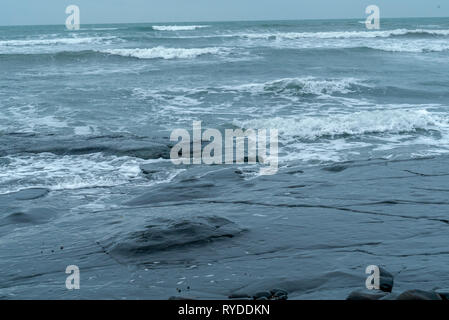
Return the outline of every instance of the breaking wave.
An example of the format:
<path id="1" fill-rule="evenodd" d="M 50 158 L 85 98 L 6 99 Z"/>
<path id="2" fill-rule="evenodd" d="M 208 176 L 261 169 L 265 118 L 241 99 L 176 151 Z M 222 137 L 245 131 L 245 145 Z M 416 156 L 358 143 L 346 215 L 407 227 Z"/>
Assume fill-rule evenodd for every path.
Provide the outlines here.
<path id="1" fill-rule="evenodd" d="M 162 161 L 165 160 L 144 160 L 137 158 L 125 156 L 119 157 L 98 153 L 82 155 L 70 155 L 60 156 L 49 153 L 29 155 L 29 154 L 17 155 L 3 158 L 8 160 L 8 170 L 3 170 L 0 173 L 0 194 L 16 191 L 28 188 L 46 188 L 50 190 L 61 190 L 108 187 L 126 184 L 132 182 L 144 185 L 149 185 L 171 181 L 179 172 L 179 170 L 167 171 L 165 175 L 156 176 L 150 181 L 145 177 L 142 176 L 140 166 L 147 163 Z"/>
<path id="2" fill-rule="evenodd" d="M 76 38 L 78 37 L 68 38 L 41 39 L 11 40 L 6 40 L 0 41 L 0 46 L 31 46 L 54 45 L 65 45 L 84 44 L 101 43 L 105 41 L 109 41 L 117 38 L 114 36 L 109 36 L 107 37 L 84 37 Z"/>
<path id="3" fill-rule="evenodd" d="M 365 46 L 369 49 L 384 51 L 389 52 L 403 52 L 414 53 L 437 52 L 443 52 L 449 50 L 449 43 L 446 41 L 432 41 L 432 42 L 424 40 L 414 40 L 416 41 L 398 42 L 387 42 L 375 43 Z"/>
<path id="4" fill-rule="evenodd" d="M 161 31 L 187 31 L 194 30 L 202 28 L 206 28 L 210 26 L 206 25 L 183 25 L 185 26 L 177 25 L 156 25 L 152 26 L 153 31 L 154 30 Z"/>
<path id="5" fill-rule="evenodd" d="M 289 32 L 267 33 L 252 33 L 238 34 L 242 37 L 252 39 L 288 39 L 313 38 L 324 39 L 341 39 L 364 38 L 387 38 L 397 36 L 414 36 L 418 35 L 425 36 L 449 36 L 449 30 L 435 30 L 417 29 L 413 30 L 405 29 L 393 29 L 395 30 L 375 31 L 343 31 L 321 32 Z"/>
<path id="6" fill-rule="evenodd" d="M 333 79 L 322 79 L 311 77 L 306 77 L 304 78 L 287 78 L 275 80 L 263 83 L 255 83 L 224 87 L 223 89 L 230 91 L 246 91 L 251 93 L 260 94 L 267 93 L 278 94 L 301 95 L 318 95 L 339 93 L 342 94 L 346 94 L 354 92 L 363 87 L 368 87 L 368 85 L 359 80 L 353 78 Z"/>
<path id="7" fill-rule="evenodd" d="M 314 140 L 325 137 L 329 137 L 334 138 L 340 136 L 386 133 L 390 134 L 409 133 L 419 130 L 429 130 L 446 131 L 449 127 L 449 119 L 442 114 L 430 112 L 424 109 L 418 110 L 410 110 L 386 110 L 364 111 L 347 114 L 331 114 L 323 116 L 308 116 L 293 118 L 285 118 L 277 117 L 269 119 L 257 119 L 246 121 L 235 121 L 235 125 L 244 128 L 252 128 L 257 129 L 261 128 L 274 129 L 278 129 L 281 135 L 293 137 L 303 140 Z"/>
<path id="8" fill-rule="evenodd" d="M 191 59 L 199 56 L 206 55 L 216 55 L 225 54 L 228 50 L 224 48 L 215 47 L 205 48 L 168 48 L 161 46 L 157 47 L 151 48 L 120 49 L 112 49 L 101 51 L 101 52 L 113 55 L 117 55 L 127 57 L 131 57 L 141 59 Z"/>

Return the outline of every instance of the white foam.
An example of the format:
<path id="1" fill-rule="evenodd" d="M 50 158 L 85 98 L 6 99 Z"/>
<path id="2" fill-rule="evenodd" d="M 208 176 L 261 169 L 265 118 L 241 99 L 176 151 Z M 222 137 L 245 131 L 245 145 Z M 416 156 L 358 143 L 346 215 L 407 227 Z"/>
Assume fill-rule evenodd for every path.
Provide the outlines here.
<path id="1" fill-rule="evenodd" d="M 313 164 L 316 163 L 346 161 L 361 158 L 385 156 L 386 151 L 398 156 L 405 151 L 404 155 L 410 155 L 410 150 L 424 152 L 449 152 L 449 118 L 447 114 L 441 112 L 393 106 L 387 110 L 383 105 L 383 109 L 371 110 L 349 113 L 338 113 L 326 114 L 320 113 L 291 117 L 262 118 L 243 121 L 234 120 L 234 125 L 247 129 L 278 129 L 281 146 L 279 156 L 279 161 L 301 161 Z M 422 132 L 430 132 L 430 131 L 439 133 L 423 137 Z"/>
<path id="2" fill-rule="evenodd" d="M 132 57 L 142 59 L 191 59 L 199 56 L 206 55 L 216 55 L 228 53 L 228 49 L 224 48 L 215 47 L 203 48 L 169 48 L 161 46 L 150 48 L 121 49 L 114 49 L 104 50 L 100 52 L 107 53 L 113 55 L 117 55 L 127 57 Z"/>
<path id="3" fill-rule="evenodd" d="M 233 91 L 238 91 L 249 92 L 255 94 L 265 93 L 267 92 L 283 94 L 312 94 L 317 95 L 339 93 L 343 94 L 352 93 L 352 86 L 369 86 L 360 80 L 353 78 L 327 79 L 321 79 L 313 77 L 306 77 L 302 78 L 286 78 L 274 80 L 262 83 L 254 83 L 222 87 L 222 89 Z"/>
<path id="4" fill-rule="evenodd" d="M 156 25 L 152 26 L 153 29 L 159 31 L 189 31 L 198 29 L 202 28 L 206 28 L 210 26 L 207 25 Z"/>
<path id="5" fill-rule="evenodd" d="M 33 105 L 23 105 L 25 106 L 10 107 L 2 110 L 2 115 L 1 117 L 5 119 L 5 123 L 9 123 L 12 127 L 11 129 L 15 131 L 19 128 L 19 132 L 36 132 L 43 129 L 52 130 L 66 128 L 69 126 L 64 110 L 50 111 L 52 110 L 41 110 Z M 45 115 L 51 112 L 53 115 Z"/>
<path id="6" fill-rule="evenodd" d="M 6 193 L 32 187 L 40 187 L 52 190 L 79 189 L 86 188 L 109 187 L 127 184 L 131 182 L 135 185 L 149 185 L 157 183 L 163 183 L 171 181 L 180 171 L 178 170 L 168 170 L 164 175 L 156 176 L 151 180 L 141 176 L 140 165 L 167 160 L 145 160 L 126 156 L 122 157 L 112 156 L 107 156 L 100 153 L 81 155 L 72 155 L 60 156 L 49 153 L 42 153 L 33 155 L 17 155 L 4 157 L 8 159 L 7 170 L 0 170 L 0 193 Z"/>
<path id="7" fill-rule="evenodd" d="M 253 39 L 297 39 L 306 38 L 329 39 L 342 39 L 365 38 L 387 38 L 393 36 L 398 36 L 410 34 L 423 34 L 443 36 L 449 36 L 449 30 L 439 30 L 417 29 L 412 30 L 406 29 L 393 29 L 395 30 L 375 31 L 342 31 L 320 32 L 284 32 L 262 33 L 245 33 L 237 34 L 237 36 Z"/>
<path id="8" fill-rule="evenodd" d="M 366 47 L 373 49 L 385 51 L 390 52 L 407 52 L 412 53 L 435 52 L 441 52 L 449 50 L 449 45 L 448 41 L 444 41 L 432 40 L 433 41 L 425 40 L 414 40 L 412 41 L 384 41 L 367 44 L 366 43 Z"/>
<path id="9" fill-rule="evenodd" d="M 258 119 L 241 122 L 236 121 L 235 124 L 244 128 L 263 129 L 278 129 L 281 134 L 288 136 L 306 140 L 314 140 L 321 137 L 332 137 L 344 135 L 358 135 L 374 133 L 388 133 L 393 134 L 409 132 L 414 132 L 419 129 L 428 130 L 432 129 L 437 130 L 441 129 L 448 130 L 449 124 L 447 116 L 439 113 L 432 113 L 424 109 L 416 110 L 397 110 L 382 110 L 366 111 L 343 114 L 331 114 L 324 116 L 307 116 L 292 118 L 285 118 L 277 117 L 269 119 Z"/>
<path id="10" fill-rule="evenodd" d="M 245 40 L 243 45 L 250 46 L 271 46 L 277 48 L 310 49 L 341 49 L 366 48 L 390 52 L 408 52 L 412 53 L 433 52 L 440 52 L 449 50 L 449 44 L 446 37 L 449 36 L 449 30 L 405 29 L 396 29 L 394 30 L 370 31 L 344 31 L 322 32 L 282 32 L 260 33 L 242 33 L 233 35 Z M 440 37 L 425 38 L 419 37 L 423 35 L 439 36 Z M 397 36 L 418 35 L 415 37 L 399 37 Z"/>
<path id="11" fill-rule="evenodd" d="M 81 37 L 65 38 L 43 39 L 32 39 L 10 40 L 6 40 L 0 41 L 0 46 L 32 46 L 55 45 L 67 45 L 82 44 L 99 43 L 117 38 L 113 36 L 107 37 Z"/>

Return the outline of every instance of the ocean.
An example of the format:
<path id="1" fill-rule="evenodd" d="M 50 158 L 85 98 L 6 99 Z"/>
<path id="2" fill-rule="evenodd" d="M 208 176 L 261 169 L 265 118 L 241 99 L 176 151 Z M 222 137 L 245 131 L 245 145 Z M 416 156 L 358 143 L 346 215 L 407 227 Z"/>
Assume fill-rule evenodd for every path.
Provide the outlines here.
<path id="1" fill-rule="evenodd" d="M 116 299 L 166 299 L 174 296 L 222 300 L 233 294 L 248 294 L 278 288 L 288 291 L 290 299 L 343 299 L 353 290 L 365 287 L 367 265 L 381 265 L 395 275 L 395 290 L 448 288 L 449 251 L 447 247 L 449 224 L 449 18 L 382 19 L 380 30 L 367 30 L 363 20 L 323 20 L 82 25 L 79 31 L 69 31 L 63 26 L 0 27 L 0 299 L 69 299 L 73 298 Z M 171 131 L 181 128 L 191 131 L 193 121 L 201 121 L 204 129 L 277 129 L 279 134 L 279 171 L 273 175 L 259 175 L 260 164 L 175 165 L 170 161 Z M 68 265 L 80 267 L 81 290 L 66 290 L 66 269 Z"/>

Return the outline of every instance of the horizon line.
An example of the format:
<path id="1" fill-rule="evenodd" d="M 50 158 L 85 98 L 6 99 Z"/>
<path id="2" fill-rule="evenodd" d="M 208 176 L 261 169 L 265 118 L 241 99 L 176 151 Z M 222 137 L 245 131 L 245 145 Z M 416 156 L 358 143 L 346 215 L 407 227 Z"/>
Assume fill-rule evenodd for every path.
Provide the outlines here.
<path id="1" fill-rule="evenodd" d="M 81 23 L 81 25 L 109 25 L 132 24 L 164 24 L 172 23 L 170 24 L 191 23 L 214 23 L 237 22 L 257 22 L 292 21 L 308 21 L 341 20 L 352 20 L 363 19 L 367 17 L 359 17 L 357 18 L 312 18 L 290 19 L 254 19 L 242 20 L 238 19 L 234 20 L 202 20 L 180 21 L 163 21 L 141 22 L 113 22 L 91 23 Z M 59 24 L 18 24 L 0 25 L 0 27 L 26 27 L 35 26 L 65 26 L 64 22 Z M 424 19 L 445 18 L 449 18 L 449 16 L 431 16 L 425 17 L 411 16 L 406 17 L 384 17 L 381 19 Z"/>

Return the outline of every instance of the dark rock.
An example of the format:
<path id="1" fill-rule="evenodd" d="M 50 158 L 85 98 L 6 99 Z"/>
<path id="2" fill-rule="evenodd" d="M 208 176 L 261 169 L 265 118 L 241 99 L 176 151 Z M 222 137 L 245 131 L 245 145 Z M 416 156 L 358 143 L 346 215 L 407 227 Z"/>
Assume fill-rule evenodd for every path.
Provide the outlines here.
<path id="1" fill-rule="evenodd" d="M 288 298 L 288 292 L 284 290 L 280 289 L 273 289 L 269 291 L 265 291 L 257 292 L 257 293 L 253 295 L 253 299 L 256 300 L 287 300 Z"/>
<path id="2" fill-rule="evenodd" d="M 5 223 L 22 224 L 20 223 L 29 224 L 39 224 L 47 222 L 57 215 L 57 213 L 54 209 L 48 208 L 31 208 L 26 210 L 17 209 L 4 218 Z"/>
<path id="3" fill-rule="evenodd" d="M 39 198 L 44 196 L 48 194 L 49 190 L 44 188 L 29 188 L 31 189 L 27 189 L 19 191 L 13 194 L 13 197 L 17 200 L 31 200 Z"/>
<path id="4" fill-rule="evenodd" d="M 268 299 L 271 298 L 272 295 L 271 292 L 265 291 L 261 291 L 263 292 L 259 292 L 255 294 L 254 294 L 253 298 L 256 300 L 260 299 L 260 298 L 264 297 Z"/>
<path id="5" fill-rule="evenodd" d="M 233 238 L 246 230 L 228 219 L 216 216 L 201 216 L 188 219 L 171 220 L 173 219 L 159 219 L 151 220 L 151 223 L 143 226 L 143 230 L 137 231 L 120 236 L 105 240 L 104 247 L 111 253 L 131 257 L 137 257 L 146 254 L 152 254 L 167 250 L 184 249 L 190 246 L 198 246 L 210 244 L 211 242 Z"/>
<path id="6" fill-rule="evenodd" d="M 342 165 L 333 165 L 335 166 L 324 167 L 323 170 L 330 172 L 341 172 L 347 169 L 349 167 Z"/>
<path id="7" fill-rule="evenodd" d="M 49 190 L 44 188 L 28 188 L 30 189 L 25 189 L 15 192 L 0 195 L 0 204 L 2 203 L 6 203 L 15 201 L 32 200 L 37 199 L 43 197 L 49 193 Z"/>
<path id="8" fill-rule="evenodd" d="M 449 300 L 449 289 L 438 289 L 434 291 L 443 299 L 441 300 Z"/>
<path id="9" fill-rule="evenodd" d="M 37 139 L 30 139 L 27 144 L 22 143 L 13 151 L 18 152 L 39 153 L 50 152 L 59 155 L 81 155 L 101 152 L 108 155 L 137 157 L 143 159 L 170 159 L 170 154 L 171 146 L 161 143 L 133 136 L 115 136 L 110 135 L 106 136 L 91 137 L 86 140 L 82 139 L 78 140 L 68 139 L 54 139 L 49 140 L 42 137 L 37 137 Z"/>
<path id="10" fill-rule="evenodd" d="M 378 290 L 370 290 L 364 289 L 366 290 L 357 290 L 350 293 L 346 300 L 378 300 L 387 296 L 389 294 L 388 293 Z"/>
<path id="11" fill-rule="evenodd" d="M 279 295 L 281 294 L 274 296 L 273 295 L 272 300 L 286 300 L 288 299 L 288 295 Z"/>
<path id="12" fill-rule="evenodd" d="M 398 296 L 398 294 L 394 293 L 388 293 L 383 297 L 378 300 L 396 300 Z"/>
<path id="13" fill-rule="evenodd" d="M 212 193 L 215 186 L 213 183 L 206 183 L 190 181 L 186 183 L 178 183 L 175 188 L 172 184 L 161 186 L 156 186 L 153 190 L 124 203 L 125 205 L 132 206 L 137 206 L 167 202 L 190 201 L 194 199 L 199 199 L 215 197 L 216 195 Z"/>
<path id="14" fill-rule="evenodd" d="M 149 169 L 148 170 L 143 168 L 141 168 L 141 170 L 142 174 L 147 175 L 149 175 L 154 174 L 159 172 L 159 170 Z"/>
<path id="15" fill-rule="evenodd" d="M 433 291 L 413 290 L 409 290 L 404 292 L 397 297 L 397 300 L 442 300 L 442 297 L 437 293 Z"/>
<path id="16" fill-rule="evenodd" d="M 178 296 L 172 296 L 167 299 L 169 300 L 193 300 L 195 299 L 189 298 Z"/>
<path id="17" fill-rule="evenodd" d="M 303 170 L 295 169 L 292 170 L 287 172 L 287 174 L 293 174 L 291 175 L 298 174 L 303 174 L 304 172 Z"/>
<path id="18" fill-rule="evenodd" d="M 229 299 L 245 299 L 245 300 L 249 298 L 250 298 L 250 296 L 246 294 L 242 293 L 244 294 L 233 294 L 229 295 Z"/>
<path id="19" fill-rule="evenodd" d="M 270 290 L 270 292 L 272 295 L 272 299 L 275 300 L 287 300 L 288 298 L 288 292 L 282 289 L 274 289 Z"/>
<path id="20" fill-rule="evenodd" d="M 390 292 L 391 294 L 394 284 L 394 276 L 382 267 L 379 267 L 380 275 L 380 290 L 386 292 Z"/>
<path id="21" fill-rule="evenodd" d="M 270 291 L 273 296 L 276 295 L 280 294 L 284 295 L 288 295 L 288 292 L 282 289 L 278 289 L 277 288 L 270 290 Z"/>

